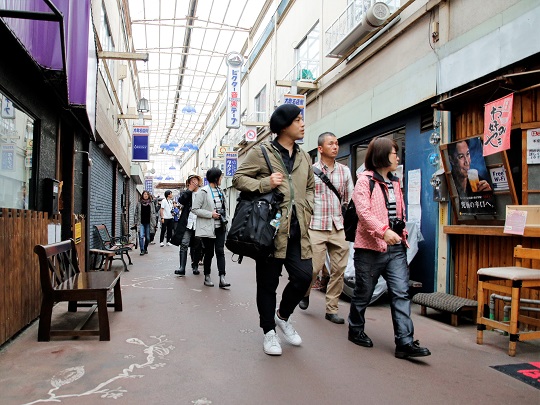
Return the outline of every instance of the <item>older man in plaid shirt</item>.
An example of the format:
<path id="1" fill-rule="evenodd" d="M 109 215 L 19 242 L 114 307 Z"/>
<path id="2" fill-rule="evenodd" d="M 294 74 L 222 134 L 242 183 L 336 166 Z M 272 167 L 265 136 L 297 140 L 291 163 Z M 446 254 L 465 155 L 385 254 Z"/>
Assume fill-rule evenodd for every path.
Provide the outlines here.
<path id="1" fill-rule="evenodd" d="M 343 288 L 344 271 L 347 265 L 349 253 L 349 244 L 345 239 L 342 211 L 341 207 L 351 199 L 354 187 L 350 171 L 348 167 L 335 161 L 339 148 L 338 140 L 332 132 L 325 132 L 318 137 L 318 150 L 320 154 L 320 160 L 313 165 L 315 176 L 315 201 L 314 210 L 309 229 L 313 253 L 313 276 L 312 285 L 325 264 L 326 254 L 330 256 L 330 278 L 326 292 L 326 319 L 337 324 L 344 324 L 344 319 L 338 315 L 338 301 Z M 309 305 L 310 286 L 305 296 L 299 304 L 300 308 L 306 310 Z"/>

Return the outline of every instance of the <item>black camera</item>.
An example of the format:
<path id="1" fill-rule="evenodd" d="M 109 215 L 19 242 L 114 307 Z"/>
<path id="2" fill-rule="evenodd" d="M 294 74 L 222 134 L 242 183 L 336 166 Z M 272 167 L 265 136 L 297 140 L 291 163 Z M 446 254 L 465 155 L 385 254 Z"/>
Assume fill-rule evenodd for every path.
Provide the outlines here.
<path id="1" fill-rule="evenodd" d="M 229 222 L 228 221 L 226 217 L 226 213 L 225 209 L 221 208 L 223 209 L 217 210 L 218 214 L 220 214 L 220 218 L 219 219 L 222 225 L 225 225 Z"/>
<path id="2" fill-rule="evenodd" d="M 397 218 L 393 218 L 389 220 L 389 223 L 390 229 L 399 235 L 401 235 L 406 226 L 405 222 L 402 220 Z"/>

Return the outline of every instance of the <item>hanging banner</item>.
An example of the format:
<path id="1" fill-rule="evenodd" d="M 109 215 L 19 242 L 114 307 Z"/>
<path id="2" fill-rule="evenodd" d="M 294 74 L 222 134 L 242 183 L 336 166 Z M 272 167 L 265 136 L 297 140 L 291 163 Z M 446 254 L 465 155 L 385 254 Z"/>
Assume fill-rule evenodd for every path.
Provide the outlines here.
<path id="1" fill-rule="evenodd" d="M 257 140 L 257 130 L 255 126 L 246 126 L 245 138 L 246 142 L 256 142 Z"/>
<path id="2" fill-rule="evenodd" d="M 227 151 L 225 154 L 225 175 L 226 177 L 230 177 L 234 176 L 238 166 L 238 152 L 236 151 Z"/>
<path id="3" fill-rule="evenodd" d="M 150 193 L 151 194 L 153 194 L 154 190 L 153 189 L 153 176 L 147 176 L 149 177 L 145 177 L 144 184 L 144 189 Z"/>
<path id="4" fill-rule="evenodd" d="M 132 161 L 149 161 L 149 126 L 134 126 L 132 134 Z"/>
<path id="5" fill-rule="evenodd" d="M 240 104 L 241 82 L 241 67 L 243 63 L 243 56 L 235 51 L 226 55 L 226 63 L 228 67 L 227 80 L 227 93 L 226 116 L 226 128 L 240 128 Z"/>
<path id="6" fill-rule="evenodd" d="M 499 152 L 510 149 L 510 139 L 513 103 L 513 93 L 507 96 L 494 101 L 490 103 L 485 104 L 484 117 L 484 128 L 483 155 L 486 156 Z"/>
<path id="7" fill-rule="evenodd" d="M 535 129 L 531 129 L 527 130 L 527 164 L 540 164 L 540 128 Z"/>

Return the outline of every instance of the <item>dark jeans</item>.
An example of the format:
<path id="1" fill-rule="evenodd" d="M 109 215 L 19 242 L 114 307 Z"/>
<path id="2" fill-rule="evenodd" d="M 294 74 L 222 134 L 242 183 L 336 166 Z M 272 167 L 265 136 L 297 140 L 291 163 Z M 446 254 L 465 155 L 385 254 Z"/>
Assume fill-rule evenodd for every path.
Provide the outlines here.
<path id="1" fill-rule="evenodd" d="M 146 250 L 150 241 L 150 228 L 151 228 L 150 224 L 140 224 L 139 229 L 139 242 L 140 250 L 144 251 L 145 250 Z"/>
<path id="2" fill-rule="evenodd" d="M 216 256 L 218 271 L 218 275 L 225 275 L 225 255 L 224 250 L 226 231 L 226 226 L 222 226 L 215 229 L 215 238 L 202 237 L 201 239 L 204 247 L 204 274 L 208 276 L 211 272 L 211 265 L 214 254 L 214 250 Z"/>
<path id="3" fill-rule="evenodd" d="M 289 275 L 289 281 L 282 293 L 282 298 L 279 307 L 279 313 L 284 319 L 288 319 L 305 294 L 311 283 L 313 270 L 311 259 L 301 259 L 301 247 L 299 239 L 289 239 L 287 248 L 286 259 L 269 258 L 256 261 L 257 301 L 257 305 L 260 318 L 260 326 L 265 334 L 275 328 L 274 316 L 276 309 L 276 292 L 282 272 L 283 264 Z"/>
<path id="4" fill-rule="evenodd" d="M 190 244 L 190 252 L 192 267 L 193 269 L 197 268 L 202 257 L 202 250 L 203 248 L 202 243 L 200 238 L 195 236 L 195 231 L 193 231 L 193 236 L 191 237 Z"/>
<path id="5" fill-rule="evenodd" d="M 160 242 L 161 244 L 164 240 L 165 232 L 167 233 L 167 243 L 168 241 L 169 243 L 172 238 L 172 234 L 174 221 L 171 217 L 171 219 L 164 219 L 164 221 L 161 225 Z"/>
<path id="6" fill-rule="evenodd" d="M 408 292 L 409 273 L 407 265 L 405 246 L 401 244 L 389 246 L 387 252 L 381 252 L 365 249 L 355 249 L 354 259 L 355 271 L 355 287 L 348 320 L 350 330 L 360 332 L 364 330 L 365 322 L 365 312 L 371 298 L 380 275 L 386 280 L 391 301 L 390 305 L 396 345 L 412 344 L 414 332 L 413 322 L 410 316 L 411 308 Z"/>

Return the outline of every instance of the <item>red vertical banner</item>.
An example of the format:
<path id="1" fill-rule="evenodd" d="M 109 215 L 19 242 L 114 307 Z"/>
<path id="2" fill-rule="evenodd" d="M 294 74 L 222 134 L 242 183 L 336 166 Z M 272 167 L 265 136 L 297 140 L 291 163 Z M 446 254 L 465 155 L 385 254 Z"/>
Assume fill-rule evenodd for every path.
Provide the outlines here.
<path id="1" fill-rule="evenodd" d="M 513 99 L 513 93 L 507 96 L 494 101 L 490 103 L 485 104 L 484 117 L 484 128 L 483 155 L 486 156 L 499 152 L 510 149 L 510 137 L 512 121 Z"/>

